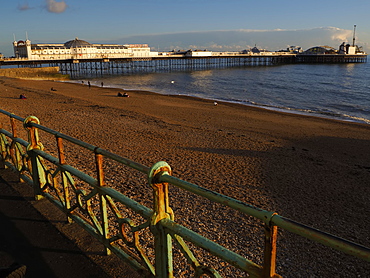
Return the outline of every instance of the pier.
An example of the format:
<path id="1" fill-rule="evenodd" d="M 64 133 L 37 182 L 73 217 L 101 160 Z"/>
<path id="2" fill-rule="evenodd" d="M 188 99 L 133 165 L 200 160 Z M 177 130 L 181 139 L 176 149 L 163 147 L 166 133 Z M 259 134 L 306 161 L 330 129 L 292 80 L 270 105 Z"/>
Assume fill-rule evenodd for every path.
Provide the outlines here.
<path id="1" fill-rule="evenodd" d="M 305 63 L 362 63 L 367 61 L 367 54 L 356 54 L 352 55 L 344 54 L 319 54 L 315 55 L 309 54 L 296 54 L 280 52 L 268 52 L 270 53 L 246 54 L 241 54 L 237 53 L 228 55 L 215 53 L 210 56 L 163 55 L 151 57 L 97 58 L 81 58 L 58 60 L 31 60 L 23 58 L 9 58 L 0 60 L 0 68 L 5 67 L 43 67 L 48 66 L 53 67 L 57 66 L 62 74 L 68 74 L 73 78 L 77 78 L 81 76 L 98 76 L 108 74 L 117 74 L 145 72 L 163 72 L 183 70 L 198 70 L 237 67 L 264 66 L 270 66 L 286 64 Z"/>
<path id="2" fill-rule="evenodd" d="M 270 66 L 283 64 L 306 63 L 357 63 L 366 62 L 367 56 L 359 46 L 342 43 L 338 50 L 327 46 L 317 46 L 304 51 L 296 47 L 274 52 L 264 50 L 260 50 L 256 47 L 238 52 L 216 52 L 208 50 L 183 50 L 164 52 L 152 51 L 148 44 L 93 44 L 83 40 L 76 38 L 64 43 L 42 44 L 33 44 L 27 39 L 13 42 L 14 58 L 0 58 L 0 68 L 13 66 L 22 67 L 59 67 L 61 74 L 69 74 L 73 79 L 82 76 L 93 76 L 143 72 L 164 72 L 182 70 L 198 70 L 235 67 L 264 66 Z"/>

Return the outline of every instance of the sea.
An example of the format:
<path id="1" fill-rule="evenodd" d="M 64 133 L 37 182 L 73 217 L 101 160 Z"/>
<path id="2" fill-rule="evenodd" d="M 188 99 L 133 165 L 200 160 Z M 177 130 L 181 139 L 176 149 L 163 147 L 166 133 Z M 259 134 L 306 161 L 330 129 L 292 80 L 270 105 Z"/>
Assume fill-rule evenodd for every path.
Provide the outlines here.
<path id="1" fill-rule="evenodd" d="M 344 64 L 292 64 L 269 66 L 255 66 L 232 68 L 142 73 L 137 73 L 114 75 L 104 75 L 88 79 L 92 85 L 100 86 L 102 81 L 105 87 L 113 87 L 128 90 L 145 90 L 168 95 L 181 95 L 197 97 L 222 102 L 229 102 L 286 112 L 309 115 L 346 121 L 350 121 L 370 124 L 370 63 L 348 63 Z M 87 78 L 74 81 L 79 82 Z"/>

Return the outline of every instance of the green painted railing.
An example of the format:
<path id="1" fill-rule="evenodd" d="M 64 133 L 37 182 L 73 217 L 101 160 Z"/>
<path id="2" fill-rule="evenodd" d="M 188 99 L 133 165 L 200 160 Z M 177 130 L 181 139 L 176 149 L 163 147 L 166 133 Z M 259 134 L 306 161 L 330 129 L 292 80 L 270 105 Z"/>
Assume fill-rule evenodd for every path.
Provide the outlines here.
<path id="1" fill-rule="evenodd" d="M 148 167 L 69 136 L 55 131 L 41 125 L 36 117 L 30 116 L 25 119 L 0 109 L 3 118 L 0 133 L 0 158 L 1 166 L 11 168 L 19 174 L 19 178 L 32 186 L 36 199 L 46 198 L 66 214 L 68 221 L 75 221 L 105 246 L 107 254 L 113 253 L 127 262 L 143 276 L 152 277 L 174 277 L 172 252 L 174 243 L 192 269 L 194 277 L 208 276 L 213 277 L 222 277 L 215 269 L 201 264 L 185 242 L 187 241 L 228 263 L 252 277 L 280 277 L 275 271 L 277 228 L 281 228 L 364 260 L 370 262 L 370 249 L 352 242 L 337 237 L 283 217 L 273 212 L 267 211 L 177 178 L 171 175 L 171 167 L 165 162 L 159 162 L 152 166 Z M 261 220 L 265 233 L 263 266 L 259 265 L 175 222 L 174 213 L 169 205 L 168 188 L 169 184 L 229 207 L 242 213 Z M 153 190 L 153 208 L 149 208 L 124 195 L 116 190 L 105 185 L 103 159 L 109 159 L 142 173 L 146 176 L 149 185 Z M 95 178 L 66 163 L 66 153 L 64 146 L 66 142 L 81 147 L 94 155 L 95 167 Z M 47 133 L 55 138 L 58 154 L 57 158 L 45 151 L 38 134 L 40 130 Z M 149 252 L 140 239 L 144 230 L 151 234 L 145 241 L 153 240 L 153 251 Z M 18 135 L 16 121 L 22 122 L 27 132 L 28 140 L 21 139 Z M 141 222 L 125 217 L 127 209 L 140 216 Z M 11 131 L 3 130 L 4 120 L 9 117 Z"/>

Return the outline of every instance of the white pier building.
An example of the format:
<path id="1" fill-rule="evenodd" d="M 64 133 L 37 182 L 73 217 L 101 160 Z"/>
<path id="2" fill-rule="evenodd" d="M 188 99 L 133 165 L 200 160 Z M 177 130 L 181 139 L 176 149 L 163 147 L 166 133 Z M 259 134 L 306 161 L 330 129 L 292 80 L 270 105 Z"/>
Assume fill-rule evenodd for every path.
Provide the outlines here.
<path id="1" fill-rule="evenodd" d="M 132 58 L 139 57 L 141 58 L 158 56 L 158 52 L 151 52 L 150 47 L 146 44 L 127 44 L 123 45 L 113 44 L 92 44 L 86 41 L 75 38 L 74 40 L 70 40 L 63 44 L 32 44 L 30 40 L 14 42 L 13 43 L 15 58 L 22 58 L 30 60 L 66 60 L 71 59 L 75 60 L 82 59 L 98 59 L 121 58 Z"/>

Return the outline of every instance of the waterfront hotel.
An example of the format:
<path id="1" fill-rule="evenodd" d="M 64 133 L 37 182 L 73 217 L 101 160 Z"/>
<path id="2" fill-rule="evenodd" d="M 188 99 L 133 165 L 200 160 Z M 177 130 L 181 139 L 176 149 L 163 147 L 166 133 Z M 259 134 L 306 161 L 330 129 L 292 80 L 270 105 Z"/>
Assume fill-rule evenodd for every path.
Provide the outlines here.
<path id="1" fill-rule="evenodd" d="M 98 59 L 121 58 L 149 57 L 158 56 L 158 52 L 151 52 L 149 46 L 146 44 L 128 44 L 124 45 L 112 44 L 92 44 L 86 41 L 75 38 L 74 40 L 70 40 L 63 44 L 32 44 L 30 40 L 22 41 L 14 41 L 13 43 L 15 58 L 22 58 L 30 60 L 64 60 L 71 59 L 75 60 L 82 59 Z"/>

